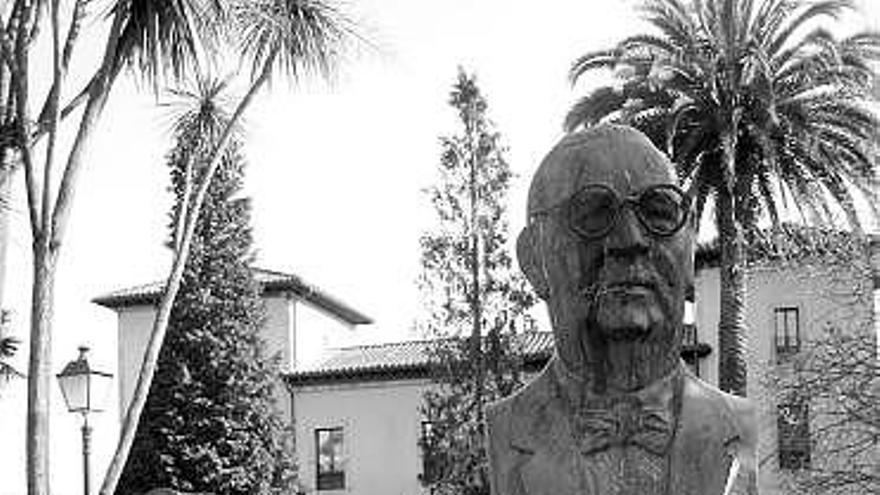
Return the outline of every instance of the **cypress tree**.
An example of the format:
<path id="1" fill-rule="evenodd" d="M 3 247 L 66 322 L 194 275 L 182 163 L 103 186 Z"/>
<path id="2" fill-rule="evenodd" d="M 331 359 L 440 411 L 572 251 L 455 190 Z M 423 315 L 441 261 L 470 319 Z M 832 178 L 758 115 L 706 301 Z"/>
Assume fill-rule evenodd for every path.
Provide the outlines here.
<path id="1" fill-rule="evenodd" d="M 259 334 L 265 320 L 265 309 L 250 266 L 253 261 L 249 198 L 240 197 L 245 162 L 240 152 L 240 140 L 234 139 L 227 149 L 209 190 L 195 233 L 181 288 L 175 301 L 168 333 L 160 354 L 158 368 L 117 493 L 141 493 L 160 486 L 182 491 L 248 495 L 290 492 L 294 474 L 290 451 L 290 436 L 275 409 L 276 386 L 280 387 L 275 359 L 269 357 Z M 189 178 L 202 172 L 212 141 L 217 139 L 226 116 L 215 102 L 222 85 L 202 84 L 195 108 L 180 117 L 173 133 L 177 142 L 167 158 L 176 199 L 171 218 L 177 215 L 191 190 Z"/>
<path id="2" fill-rule="evenodd" d="M 418 283 L 424 304 L 424 315 L 419 324 L 434 340 L 428 351 L 434 362 L 432 381 L 436 384 L 425 394 L 423 412 L 428 422 L 420 443 L 427 468 L 422 478 L 433 494 L 488 495 L 489 489 L 484 434 L 483 409 L 490 402 L 508 395 L 522 384 L 520 369 L 522 362 L 515 335 L 534 329 L 534 322 L 526 312 L 537 300 L 514 266 L 509 251 L 509 227 L 507 217 L 507 195 L 513 175 L 506 160 L 500 134 L 487 116 L 488 103 L 481 93 L 475 77 L 460 69 L 448 101 L 459 117 L 459 131 L 454 135 L 442 137 L 438 181 L 428 192 L 437 215 L 437 225 L 421 237 L 421 274 Z"/>

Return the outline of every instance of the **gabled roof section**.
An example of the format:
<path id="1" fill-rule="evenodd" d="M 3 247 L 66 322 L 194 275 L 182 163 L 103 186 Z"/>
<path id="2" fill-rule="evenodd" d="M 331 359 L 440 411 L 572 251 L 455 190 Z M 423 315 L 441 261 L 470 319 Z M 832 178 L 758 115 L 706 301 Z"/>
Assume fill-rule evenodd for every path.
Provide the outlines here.
<path id="1" fill-rule="evenodd" d="M 391 380 L 409 378 L 425 378 L 429 376 L 431 364 L 429 354 L 431 340 L 414 340 L 384 344 L 355 346 L 330 350 L 324 359 L 313 365 L 286 375 L 285 380 L 294 387 L 331 383 L 359 381 Z M 551 332 L 527 332 L 518 335 L 515 344 L 519 346 L 524 359 L 524 365 L 527 370 L 536 370 L 541 368 L 553 353 L 553 337 Z"/>
<path id="2" fill-rule="evenodd" d="M 304 300 L 352 325 L 360 325 L 374 323 L 372 319 L 343 302 L 318 288 L 305 282 L 298 275 L 254 267 L 252 270 L 256 281 L 263 287 L 263 296 L 280 294 L 289 292 Z M 121 289 L 97 297 L 91 300 L 97 304 L 115 310 L 128 307 L 142 305 L 154 305 L 158 304 L 165 281 L 158 281 L 152 283 Z"/>

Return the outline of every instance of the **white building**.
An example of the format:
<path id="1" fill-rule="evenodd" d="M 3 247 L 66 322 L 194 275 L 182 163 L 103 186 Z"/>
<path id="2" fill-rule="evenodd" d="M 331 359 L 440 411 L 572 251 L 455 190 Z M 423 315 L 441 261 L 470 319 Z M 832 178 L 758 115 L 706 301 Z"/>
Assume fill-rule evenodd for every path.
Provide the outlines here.
<path id="1" fill-rule="evenodd" d="M 289 374 L 287 380 L 293 397 L 300 476 L 308 493 L 372 495 L 413 495 L 427 492 L 420 483 L 426 471 L 417 442 L 424 429 L 424 419 L 420 413 L 421 397 L 429 385 L 425 342 L 405 342 L 375 346 L 351 346 L 330 351 L 322 361 Z M 747 355 L 749 363 L 749 396 L 758 402 L 761 412 L 761 493 L 765 495 L 784 494 L 783 481 L 792 468 L 791 461 L 810 457 L 810 439 L 803 439 L 780 450 L 778 401 L 767 387 L 767 374 L 777 363 L 831 326 L 852 332 L 873 329 L 880 293 L 880 243 L 874 241 L 874 276 L 852 267 L 825 264 L 822 259 L 804 260 L 783 265 L 778 262 L 754 263 L 747 275 L 746 321 L 750 332 Z M 695 372 L 710 383 L 718 383 L 717 339 L 719 280 L 716 251 L 710 248 L 698 251 L 694 297 L 693 326 L 689 326 L 682 354 Z M 524 347 L 532 370 L 540 368 L 550 355 L 553 341 L 547 332 L 527 336 Z M 853 300 L 852 289 L 866 290 L 869 297 Z M 871 331 L 865 338 L 877 338 Z"/>

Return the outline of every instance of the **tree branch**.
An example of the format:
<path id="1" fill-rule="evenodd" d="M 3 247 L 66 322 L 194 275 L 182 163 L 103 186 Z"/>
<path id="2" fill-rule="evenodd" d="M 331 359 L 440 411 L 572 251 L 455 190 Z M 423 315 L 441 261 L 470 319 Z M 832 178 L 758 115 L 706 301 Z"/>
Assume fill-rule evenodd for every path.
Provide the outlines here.
<path id="1" fill-rule="evenodd" d="M 71 18 L 70 24 L 64 45 L 61 65 L 63 73 L 67 73 L 74 46 L 79 34 L 82 20 L 85 14 L 85 4 L 88 0 L 77 0 Z M 51 91 L 47 96 L 41 109 L 37 122 L 37 127 L 32 138 L 34 144 L 48 131 L 48 126 L 47 122 L 50 118 L 49 114 L 52 97 Z M 62 120 L 68 116 L 74 109 L 87 100 L 91 88 L 97 78 L 97 73 L 89 81 L 84 89 L 77 94 L 72 101 L 65 106 L 61 113 L 60 118 Z M 57 108 L 60 103 L 55 103 Z M 115 74 L 111 79 L 115 79 Z"/>
<path id="2" fill-rule="evenodd" d="M 71 15 L 71 19 L 63 49 L 62 63 L 62 67 L 65 72 L 67 71 L 74 46 L 80 31 L 82 20 L 85 15 L 85 8 L 86 0 L 77 0 Z"/>
<path id="3" fill-rule="evenodd" d="M 18 139 L 18 147 L 24 168 L 29 212 L 32 229 L 33 239 L 38 239 L 45 234 L 45 225 L 42 224 L 39 203 L 39 198 L 46 193 L 46 185 L 42 184 L 42 188 L 37 184 L 36 173 L 29 144 L 29 133 L 28 88 L 28 61 L 26 20 L 21 17 L 25 8 L 22 1 L 16 3 L 17 13 L 14 13 L 10 22 L 17 17 L 16 28 L 16 38 L 14 55 L 17 61 L 16 65 L 18 70 L 12 74 L 12 83 L 15 91 L 16 131 Z"/>
<path id="4" fill-rule="evenodd" d="M 116 8 L 107 43 L 101 67 L 89 87 L 87 103 L 63 173 L 52 215 L 51 223 L 52 235 L 52 243 L 55 247 L 61 242 L 75 191 L 76 179 L 81 167 L 84 150 L 91 137 L 99 116 L 103 109 L 110 91 L 113 72 L 118 43 L 127 9 L 127 3 L 123 0 Z"/>
<path id="5" fill-rule="evenodd" d="M 59 0 L 52 0 L 50 6 L 50 12 L 52 36 L 53 64 L 53 83 L 48 96 L 49 112 L 49 136 L 46 148 L 46 157 L 44 165 L 43 196 L 41 224 L 49 227 L 51 208 L 51 180 L 54 167 L 55 147 L 57 138 L 58 118 L 58 108 L 64 73 L 62 66 L 60 39 L 59 4 Z"/>

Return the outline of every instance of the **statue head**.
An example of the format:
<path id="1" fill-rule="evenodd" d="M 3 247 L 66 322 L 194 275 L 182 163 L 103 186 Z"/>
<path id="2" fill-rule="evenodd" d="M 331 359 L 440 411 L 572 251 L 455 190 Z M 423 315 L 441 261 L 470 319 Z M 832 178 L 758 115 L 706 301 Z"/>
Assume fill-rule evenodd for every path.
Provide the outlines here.
<path id="1" fill-rule="evenodd" d="M 565 136 L 546 156 L 533 177 L 528 198 L 528 222 L 518 238 L 517 253 L 521 268 L 540 297 L 546 302 L 554 332 L 557 354 L 563 366 L 576 377 L 585 379 L 596 392 L 636 390 L 669 373 L 678 363 L 685 298 L 693 282 L 694 226 L 688 197 L 680 190 L 673 165 L 642 133 L 630 127 L 602 125 Z"/>

